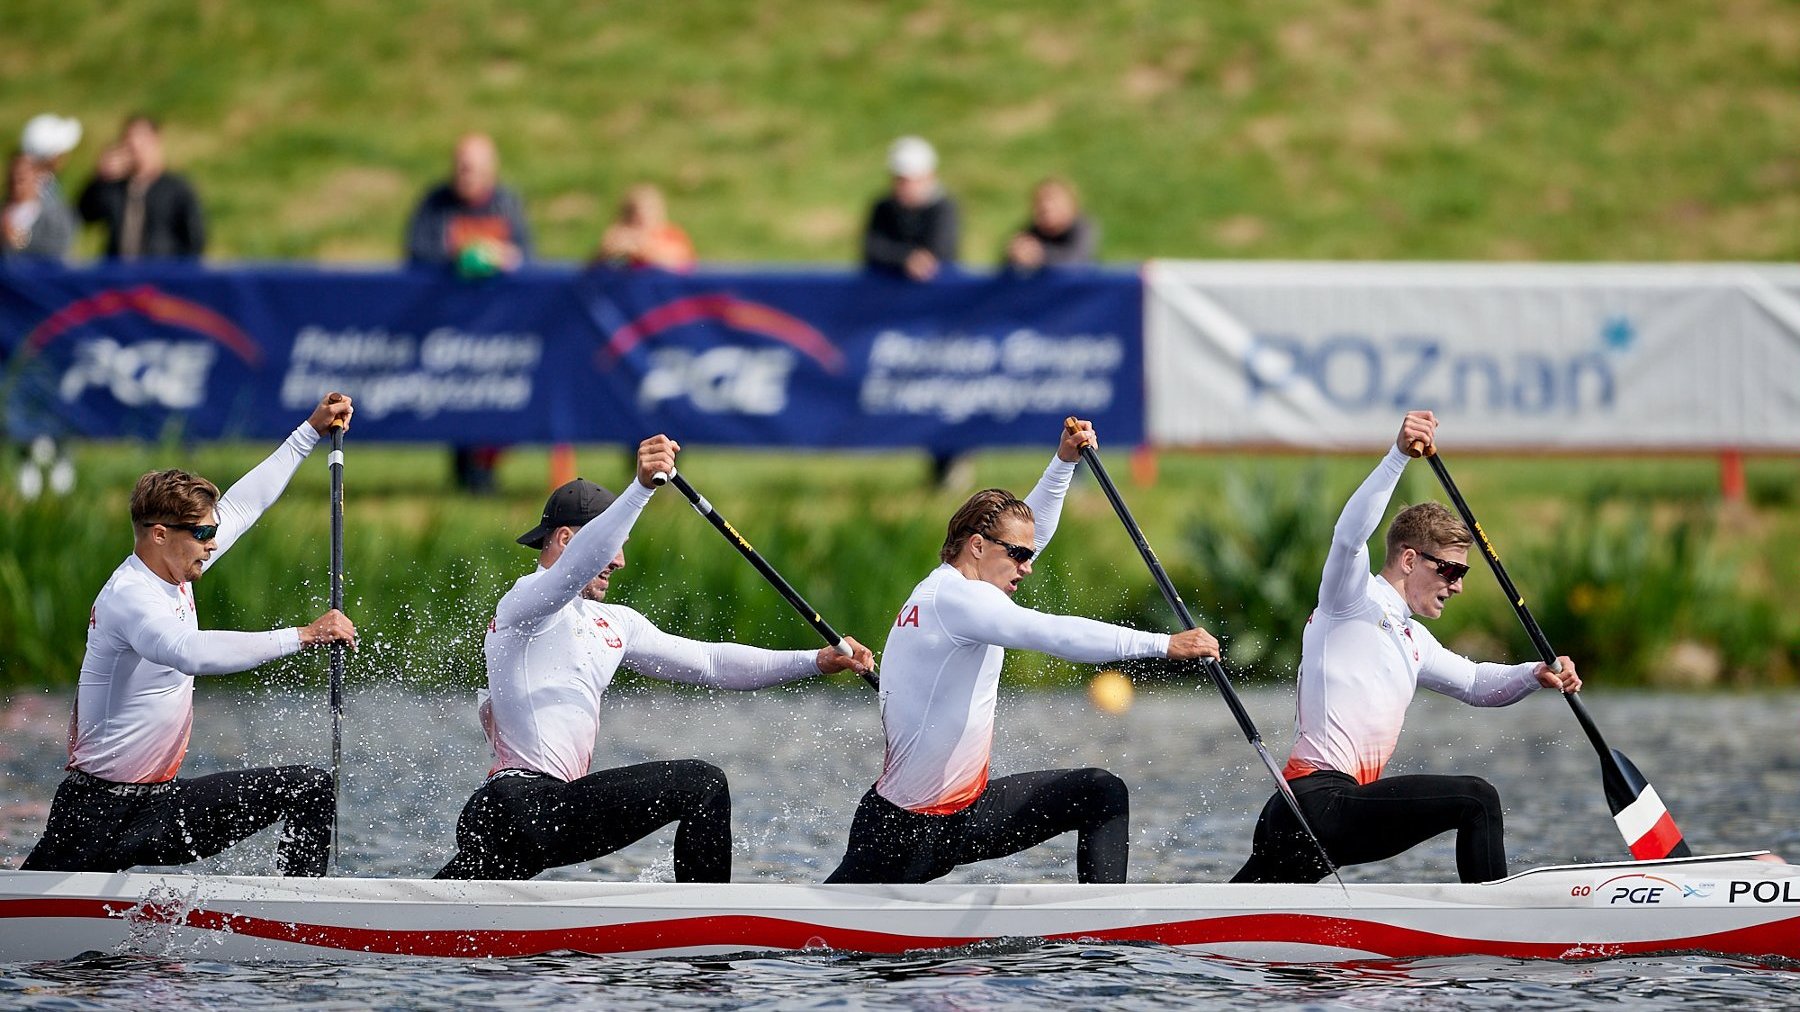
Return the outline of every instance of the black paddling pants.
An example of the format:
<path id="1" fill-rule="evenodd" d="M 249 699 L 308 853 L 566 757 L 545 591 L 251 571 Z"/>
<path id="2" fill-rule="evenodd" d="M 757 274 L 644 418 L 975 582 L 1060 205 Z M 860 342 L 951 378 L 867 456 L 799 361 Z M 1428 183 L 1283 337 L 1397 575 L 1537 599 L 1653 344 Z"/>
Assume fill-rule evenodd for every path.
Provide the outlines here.
<path id="1" fill-rule="evenodd" d="M 1129 841 L 1129 790 L 1118 777 L 1100 768 L 1021 773 L 992 781 L 972 804 L 954 813 L 939 815 L 917 813 L 894 805 L 871 788 L 862 799 L 853 818 L 846 855 L 838 868 L 825 880 L 829 883 L 923 883 L 943 876 L 959 865 L 1006 856 L 1027 849 L 1069 831 L 1078 831 L 1077 868 L 1079 882 L 1120 883 L 1126 881 Z"/>
<path id="2" fill-rule="evenodd" d="M 674 873 L 679 882 L 728 882 L 731 870 L 730 794 L 724 773 L 701 759 L 646 763 L 596 772 L 569 783 L 541 773 L 513 770 L 497 771 L 466 803 L 457 824 L 458 853 L 435 876 L 441 879 L 529 879 L 548 869 L 584 862 L 612 853 L 672 822 L 680 822 L 674 844 Z"/>
<path id="3" fill-rule="evenodd" d="M 44 836 L 20 867 L 30 870 L 117 872 L 139 865 L 180 865 L 215 855 L 279 820 L 286 822 L 277 850 L 278 870 L 285 875 L 320 876 L 326 872 L 334 810 L 333 780 L 327 771 L 307 766 L 297 765 L 226 772 L 150 785 L 118 784 L 71 770 L 54 795 Z"/>
<path id="4" fill-rule="evenodd" d="M 1304 815 L 1336 865 L 1346 866 L 1388 859 L 1448 830 L 1457 831 L 1456 856 L 1461 882 L 1485 882 L 1507 876 L 1502 813 L 1498 794 L 1487 781 L 1474 776 L 1412 775 L 1379 779 L 1360 787 L 1349 774 L 1320 770 L 1290 782 Z M 1264 805 L 1255 830 L 1251 856 L 1232 882 L 1279 883 L 1310 883 L 1329 873 L 1281 795 L 1277 793 Z"/>

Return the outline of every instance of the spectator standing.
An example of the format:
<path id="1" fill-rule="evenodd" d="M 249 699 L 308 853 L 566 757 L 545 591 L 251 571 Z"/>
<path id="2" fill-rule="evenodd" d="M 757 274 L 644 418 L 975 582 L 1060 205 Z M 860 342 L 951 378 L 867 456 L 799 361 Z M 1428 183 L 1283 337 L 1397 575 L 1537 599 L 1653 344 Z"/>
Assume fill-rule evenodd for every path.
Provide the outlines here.
<path id="1" fill-rule="evenodd" d="M 70 154 L 82 138 L 82 126 L 78 120 L 49 113 L 36 115 L 27 122 L 21 133 L 20 146 L 23 152 L 35 160 L 41 175 L 41 194 L 67 207 L 67 200 L 61 188 L 59 176 Z"/>
<path id="2" fill-rule="evenodd" d="M 158 258 L 199 258 L 205 250 L 205 231 L 201 207 L 194 189 L 183 177 L 168 171 L 159 124 L 148 115 L 136 114 L 125 120 L 119 139 L 101 153 L 94 176 L 81 193 L 78 210 L 85 221 L 103 223 L 108 230 L 104 256 L 119 259 Z"/>
<path id="3" fill-rule="evenodd" d="M 406 256 L 409 265 L 454 266 L 463 277 L 478 278 L 515 270 L 532 257 L 532 242 L 521 199 L 514 191 L 499 184 L 499 154 L 492 138 L 480 132 L 460 136 L 454 147 L 450 179 L 433 187 L 423 196 L 407 227 Z M 492 445 L 454 445 L 452 463 L 454 481 L 459 489 L 478 494 L 492 494 L 496 484 L 495 470 L 502 448 Z"/>
<path id="4" fill-rule="evenodd" d="M 45 176 L 37 160 L 21 150 L 13 154 L 9 162 L 5 205 L 0 211 L 0 259 L 19 259 L 59 261 L 66 257 L 76 231 L 72 213 L 59 197 L 44 193 Z"/>
<path id="5" fill-rule="evenodd" d="M 1078 195 L 1072 183 L 1059 177 L 1050 177 L 1039 182 L 1032 191 L 1030 219 L 1025 228 L 1011 238 L 1005 250 L 1005 266 L 1014 271 L 1033 272 L 1046 267 L 1085 266 L 1094 263 L 1099 230 L 1081 210 Z"/>
<path id="6" fill-rule="evenodd" d="M 866 268 L 896 272 L 912 280 L 921 282 L 933 280 L 944 266 L 956 263 L 959 233 L 957 207 L 954 200 L 943 191 L 936 174 L 938 156 L 930 143 L 914 135 L 898 138 L 889 148 L 888 165 L 892 179 L 891 192 L 873 206 L 864 238 L 863 253 Z"/>
<path id="7" fill-rule="evenodd" d="M 627 190 L 614 221 L 603 233 L 592 262 L 596 265 L 647 267 L 680 272 L 690 271 L 696 262 L 694 248 L 686 232 L 668 220 L 665 197 L 654 184 L 642 183 Z"/>
<path id="8" fill-rule="evenodd" d="M 451 178 L 426 192 L 409 222 L 406 240 L 406 259 L 413 265 L 455 266 L 467 276 L 484 276 L 516 269 L 532 257 L 532 242 L 521 199 L 514 191 L 499 184 L 499 155 L 493 140 L 485 134 L 473 133 L 461 136 L 454 148 Z"/>

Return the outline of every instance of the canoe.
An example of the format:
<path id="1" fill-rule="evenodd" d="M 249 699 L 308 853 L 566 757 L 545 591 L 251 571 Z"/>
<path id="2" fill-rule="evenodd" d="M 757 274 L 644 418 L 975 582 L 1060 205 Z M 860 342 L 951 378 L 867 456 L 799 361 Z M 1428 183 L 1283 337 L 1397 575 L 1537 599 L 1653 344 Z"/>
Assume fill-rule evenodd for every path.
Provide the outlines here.
<path id="1" fill-rule="evenodd" d="M 469 959 L 567 952 L 644 957 L 819 950 L 876 953 L 948 948 L 999 938 L 1158 943 L 1206 954 L 1263 961 L 1334 961 L 1463 955 L 1564 960 L 1703 950 L 1753 960 L 1800 960 L 1800 869 L 1749 854 L 1537 868 L 1493 883 L 1304 885 L 1169 884 L 845 885 L 737 883 L 719 884 L 536 881 L 499 882 L 0 871 L 0 961 L 57 960 L 97 951 L 241 961 L 432 957 Z"/>

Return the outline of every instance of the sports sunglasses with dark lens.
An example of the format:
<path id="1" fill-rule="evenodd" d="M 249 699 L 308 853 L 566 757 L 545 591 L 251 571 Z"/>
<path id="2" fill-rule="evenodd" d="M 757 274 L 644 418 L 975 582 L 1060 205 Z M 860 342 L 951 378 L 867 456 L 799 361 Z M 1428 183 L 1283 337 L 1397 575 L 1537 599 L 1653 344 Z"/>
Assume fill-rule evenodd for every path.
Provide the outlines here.
<path id="1" fill-rule="evenodd" d="M 1035 554 L 1034 548 L 1009 543 L 985 534 L 981 534 L 985 539 L 1003 548 L 1007 556 L 1014 562 L 1021 565 L 1031 561 Z"/>
<path id="2" fill-rule="evenodd" d="M 1415 548 L 1414 551 L 1423 558 L 1435 564 L 1435 571 L 1449 583 L 1453 583 L 1462 578 L 1470 571 L 1470 566 L 1466 563 L 1456 562 L 1442 559 Z"/>
<path id="3" fill-rule="evenodd" d="M 204 542 L 214 540 L 219 528 L 219 524 L 176 523 L 160 522 L 145 522 L 140 526 L 149 527 L 159 525 L 175 530 L 183 530 L 191 532 L 197 541 Z"/>

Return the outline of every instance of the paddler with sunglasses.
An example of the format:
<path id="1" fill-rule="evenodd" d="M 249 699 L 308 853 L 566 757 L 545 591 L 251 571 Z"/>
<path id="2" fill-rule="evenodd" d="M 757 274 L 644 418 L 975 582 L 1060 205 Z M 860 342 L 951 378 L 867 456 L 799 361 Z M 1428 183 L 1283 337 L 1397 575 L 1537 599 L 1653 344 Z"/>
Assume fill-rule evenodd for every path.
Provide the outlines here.
<path id="1" fill-rule="evenodd" d="M 44 837 L 21 865 L 26 870 L 117 872 L 138 865 L 180 865 L 211 856 L 280 820 L 286 824 L 276 852 L 280 874 L 319 876 L 326 871 L 333 806 L 333 781 L 328 771 L 304 765 L 256 768 L 177 780 L 192 730 L 194 676 L 237 673 L 314 645 L 355 641 L 355 626 L 338 610 L 329 610 L 307 626 L 258 632 L 201 630 L 192 586 L 277 499 L 323 435 L 352 419 L 351 398 L 331 392 L 279 447 L 223 494 L 207 479 L 176 469 L 146 473 L 137 481 L 130 503 L 135 548 L 113 573 L 93 603 L 69 731 L 67 775 L 54 796 Z"/>
<path id="2" fill-rule="evenodd" d="M 1069 831 L 1077 832 L 1077 877 L 1082 882 L 1123 883 L 1127 869 L 1129 824 L 1128 789 L 1118 777 L 1098 767 L 1031 772 L 988 779 L 997 687 L 1005 648 L 1036 650 L 1083 664 L 1131 658 L 1219 656 L 1219 643 L 1202 628 L 1167 636 L 1076 617 L 1043 613 L 1015 604 L 1011 597 L 1053 535 L 1083 445 L 1096 443 L 1092 423 L 1080 420 L 1065 432 L 1056 453 L 1034 490 L 1022 501 L 1001 488 L 977 492 L 951 517 L 938 568 L 917 585 L 899 611 L 884 648 L 880 698 L 886 748 L 882 774 L 856 808 L 845 857 L 828 883 L 917 883 L 939 878 L 959 865 L 1014 854 Z"/>
<path id="3" fill-rule="evenodd" d="M 1314 612 L 1304 628 L 1298 681 L 1297 736 L 1284 773 L 1331 860 L 1341 866 L 1388 859 L 1446 831 L 1455 830 L 1458 873 L 1463 882 L 1491 881 L 1507 876 L 1501 803 L 1493 786 L 1480 777 L 1441 775 L 1381 776 L 1394 751 L 1407 708 L 1418 685 L 1477 706 L 1507 706 L 1544 687 L 1577 691 L 1581 684 L 1572 659 L 1562 656 L 1560 674 L 1543 663 L 1478 663 L 1442 647 L 1418 620 L 1439 618 L 1450 598 L 1462 591 L 1472 541 L 1470 531 L 1454 513 L 1436 501 L 1417 504 L 1398 512 L 1386 532 L 1384 566 L 1370 573 L 1367 542 L 1378 526 L 1408 462 L 1411 446 L 1432 446 L 1439 421 L 1427 410 L 1407 413 L 1394 446 L 1352 496 L 1335 526 Z M 1251 856 L 1233 882 L 1314 882 L 1328 872 L 1279 793 L 1265 804 L 1256 826 Z"/>

